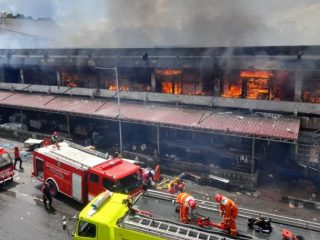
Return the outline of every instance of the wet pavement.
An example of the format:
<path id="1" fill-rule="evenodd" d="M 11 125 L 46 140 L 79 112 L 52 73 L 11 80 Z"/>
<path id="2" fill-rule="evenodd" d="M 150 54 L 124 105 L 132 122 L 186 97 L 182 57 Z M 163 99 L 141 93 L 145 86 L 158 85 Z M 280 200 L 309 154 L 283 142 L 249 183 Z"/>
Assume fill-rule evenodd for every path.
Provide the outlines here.
<path id="1" fill-rule="evenodd" d="M 56 210 L 54 211 L 47 212 L 44 208 L 41 191 L 41 183 L 36 179 L 31 176 L 32 168 L 32 155 L 22 151 L 21 156 L 23 163 L 22 165 L 24 170 L 15 171 L 14 181 L 5 185 L 0 187 L 0 240 L 27 240 L 31 239 L 36 240 L 45 239 L 52 240 L 69 239 L 67 232 L 62 230 L 62 218 L 64 215 L 69 216 L 73 216 L 79 212 L 83 206 L 76 202 L 64 196 L 59 196 L 53 199 L 53 206 Z M 0 139 L 0 147 L 7 149 L 12 157 L 13 147 L 18 144 L 20 150 L 24 149 L 22 143 Z"/>

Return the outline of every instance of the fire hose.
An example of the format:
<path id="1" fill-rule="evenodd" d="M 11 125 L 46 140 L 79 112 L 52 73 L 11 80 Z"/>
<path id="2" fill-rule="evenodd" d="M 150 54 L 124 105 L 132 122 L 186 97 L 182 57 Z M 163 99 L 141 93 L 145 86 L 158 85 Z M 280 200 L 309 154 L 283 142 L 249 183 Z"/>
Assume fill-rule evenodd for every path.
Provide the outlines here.
<path id="1" fill-rule="evenodd" d="M 195 221 L 197 221 L 197 225 L 201 227 L 207 227 L 209 226 L 217 228 L 224 230 L 228 230 L 227 226 L 223 224 L 219 223 L 220 224 L 210 221 L 209 217 L 200 217 Z"/>

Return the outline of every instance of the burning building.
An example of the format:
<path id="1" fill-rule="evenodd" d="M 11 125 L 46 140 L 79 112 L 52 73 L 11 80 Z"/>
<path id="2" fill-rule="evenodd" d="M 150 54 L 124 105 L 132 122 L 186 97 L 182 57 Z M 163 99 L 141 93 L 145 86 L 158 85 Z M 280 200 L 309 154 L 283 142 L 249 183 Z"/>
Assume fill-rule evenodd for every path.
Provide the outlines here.
<path id="1" fill-rule="evenodd" d="M 267 168 L 289 178 L 291 173 L 311 179 L 315 184 L 319 184 L 319 145 L 320 113 L 318 105 L 320 101 L 320 80 L 319 76 L 320 46 L 298 46 L 296 47 L 270 47 L 234 48 L 231 55 L 229 48 L 163 48 L 141 49 L 54 49 L 0 50 L 0 94 L 1 120 L 3 124 L 17 122 L 25 125 L 30 131 L 49 134 L 53 130 L 58 130 L 84 145 L 93 144 L 99 148 L 123 152 L 130 157 L 138 157 L 150 162 L 160 161 L 164 168 L 175 172 L 186 171 L 228 179 L 232 185 L 252 188 L 257 185 L 260 172 Z M 50 123 L 49 118 L 56 119 Z M 303 57 L 298 54 L 304 52 Z M 289 165 L 291 172 L 287 171 Z"/>

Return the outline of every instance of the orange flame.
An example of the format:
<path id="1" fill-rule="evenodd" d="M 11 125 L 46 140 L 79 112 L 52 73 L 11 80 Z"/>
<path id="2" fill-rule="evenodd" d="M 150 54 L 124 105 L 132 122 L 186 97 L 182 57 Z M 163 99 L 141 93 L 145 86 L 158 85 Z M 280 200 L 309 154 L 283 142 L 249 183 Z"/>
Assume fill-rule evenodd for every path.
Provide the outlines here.
<path id="1" fill-rule="evenodd" d="M 123 85 L 124 86 L 119 86 L 119 91 L 129 91 L 129 86 Z M 109 85 L 108 91 L 109 90 L 113 90 L 111 91 L 117 90 L 117 86 L 115 85 Z"/>
<path id="2" fill-rule="evenodd" d="M 320 85 L 318 85 L 317 88 L 316 87 L 313 91 L 305 90 L 303 93 L 303 101 L 306 102 L 316 103 L 320 103 Z"/>
<path id="3" fill-rule="evenodd" d="M 165 76 L 170 76 L 179 75 L 183 72 L 181 70 L 175 69 L 157 69 L 156 71 L 156 75 L 157 74 Z"/>
<path id="4" fill-rule="evenodd" d="M 69 73 L 62 71 L 60 73 L 60 78 L 65 85 L 69 87 L 76 87 L 77 85 L 77 83 L 76 82 L 80 80 L 80 76 L 77 74 L 73 73 Z"/>
<path id="5" fill-rule="evenodd" d="M 173 94 L 181 94 L 181 88 L 180 84 L 176 83 L 174 83 L 174 93 L 173 91 L 173 86 L 172 82 L 162 82 L 162 93 L 166 93 L 170 94 L 175 93 Z"/>
<path id="6" fill-rule="evenodd" d="M 237 98 L 239 98 L 242 94 L 242 81 L 243 80 L 239 79 L 236 81 L 229 82 L 228 80 L 225 80 L 223 86 L 223 90 L 222 97 Z"/>
<path id="7" fill-rule="evenodd" d="M 249 99 L 268 99 L 269 97 L 269 79 L 262 78 L 254 79 L 252 78 L 248 80 L 247 85 L 247 89 L 246 98 Z"/>
<path id="8" fill-rule="evenodd" d="M 241 71 L 240 73 L 240 77 L 243 78 L 270 78 L 274 75 L 270 72 L 266 71 L 251 71 L 247 70 L 245 71 Z"/>

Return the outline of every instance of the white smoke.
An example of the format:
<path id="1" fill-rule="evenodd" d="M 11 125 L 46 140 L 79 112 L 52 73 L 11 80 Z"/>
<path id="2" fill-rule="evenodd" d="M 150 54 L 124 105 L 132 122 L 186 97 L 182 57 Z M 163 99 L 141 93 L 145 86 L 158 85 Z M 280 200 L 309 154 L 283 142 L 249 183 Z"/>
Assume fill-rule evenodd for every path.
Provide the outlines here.
<path id="1" fill-rule="evenodd" d="M 57 37 L 64 41 L 59 47 L 142 47 L 165 46 L 254 46 L 277 45 L 317 45 L 320 41 L 320 29 L 318 25 L 320 18 L 320 2 L 316 0 L 284 0 L 280 1 L 276 0 L 263 1 L 251 0 L 89 0 L 79 0 L 61 1 L 57 0 L 45 1 L 48 5 L 40 4 L 38 0 L 23 0 L 7 1 L 0 0 L 0 5 L 24 14 L 36 17 L 44 17 L 46 13 L 48 17 L 52 17 L 61 28 L 65 34 Z"/>

